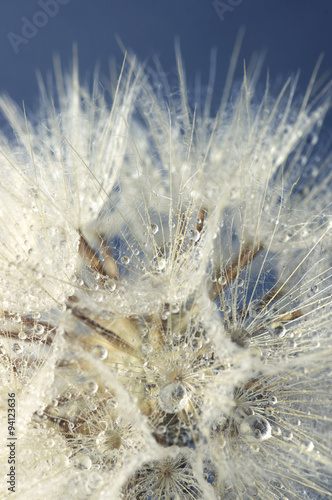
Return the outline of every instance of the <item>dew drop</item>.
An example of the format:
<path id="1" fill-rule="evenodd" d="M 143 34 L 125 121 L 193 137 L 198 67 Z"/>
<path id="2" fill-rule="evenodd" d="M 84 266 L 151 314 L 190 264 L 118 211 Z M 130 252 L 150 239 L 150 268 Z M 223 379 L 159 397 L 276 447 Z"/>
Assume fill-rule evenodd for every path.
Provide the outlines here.
<path id="1" fill-rule="evenodd" d="M 130 262 L 130 258 L 128 256 L 125 256 L 121 257 L 121 263 L 125 265 L 128 265 Z"/>
<path id="2" fill-rule="evenodd" d="M 287 441 L 291 441 L 293 438 L 293 434 L 292 432 L 288 430 L 284 430 L 283 433 L 283 438 Z"/>
<path id="3" fill-rule="evenodd" d="M 116 289 L 116 284 L 115 280 L 111 279 L 110 279 L 108 280 L 107 280 L 104 286 L 105 290 L 109 291 L 110 292 L 114 292 Z"/>
<path id="4" fill-rule="evenodd" d="M 271 437 L 271 428 L 270 424 L 267 419 L 259 415 L 252 415 L 245 418 L 242 422 L 240 426 L 240 430 L 241 434 L 245 436 L 248 441 L 263 441 Z"/>
<path id="5" fill-rule="evenodd" d="M 163 258 L 158 257 L 154 257 L 152 260 L 152 264 L 153 268 L 157 271 L 160 271 L 164 269 L 166 265 L 166 260 Z"/>
<path id="6" fill-rule="evenodd" d="M 171 313 L 175 314 L 178 313 L 180 309 L 178 304 L 171 304 L 170 309 Z"/>
<path id="7" fill-rule="evenodd" d="M 309 452 L 313 451 L 314 447 L 314 443 L 311 441 L 304 444 L 301 444 L 300 449 L 301 452 Z"/>
<path id="8" fill-rule="evenodd" d="M 200 233 L 197 229 L 191 231 L 192 236 L 190 237 L 190 241 L 194 243 L 198 242 L 200 238 Z"/>
<path id="9" fill-rule="evenodd" d="M 116 409 L 118 405 L 118 403 L 115 398 L 112 397 L 108 399 L 106 405 L 107 403 L 107 407 L 111 410 Z"/>
<path id="10" fill-rule="evenodd" d="M 96 345 L 94 346 L 93 346 L 91 351 L 93 355 L 101 360 L 105 360 L 107 358 L 108 352 L 106 348 L 104 346 L 100 345 Z"/>
<path id="11" fill-rule="evenodd" d="M 99 489 L 101 488 L 103 483 L 103 479 L 101 475 L 97 473 L 94 472 L 88 477 L 87 482 L 88 487 L 92 490 Z"/>
<path id="12" fill-rule="evenodd" d="M 13 351 L 17 354 L 21 354 L 23 352 L 23 348 L 21 344 L 16 343 L 14 344 L 13 345 Z"/>
<path id="13" fill-rule="evenodd" d="M 45 328 L 42 324 L 38 324 L 36 327 L 36 334 L 38 335 L 42 335 L 44 333 L 45 329 Z"/>
<path id="14" fill-rule="evenodd" d="M 155 366 L 150 362 L 146 362 L 143 364 L 143 368 L 146 374 L 153 374 L 156 370 Z"/>
<path id="15" fill-rule="evenodd" d="M 85 389 L 87 393 L 91 394 L 95 394 L 97 392 L 98 388 L 98 384 L 94 381 L 90 381 L 85 384 Z"/>
<path id="16" fill-rule="evenodd" d="M 159 229 L 158 225 L 153 223 L 154 224 L 150 224 L 152 225 L 150 226 L 152 234 L 156 234 L 159 230 Z"/>
<path id="17" fill-rule="evenodd" d="M 54 439 L 47 439 L 44 444 L 46 448 L 50 448 L 54 446 L 55 444 L 55 443 Z"/>
<path id="18" fill-rule="evenodd" d="M 268 398 L 268 403 L 271 405 L 276 405 L 278 401 L 276 396 L 272 395 L 271 394 Z"/>
<path id="19" fill-rule="evenodd" d="M 286 333 L 286 329 L 284 325 L 280 324 L 273 328 L 273 334 L 279 338 L 280 338 L 284 337 Z"/>
<path id="20" fill-rule="evenodd" d="M 88 456 L 83 454 L 78 454 L 80 455 L 76 455 L 74 459 L 74 463 L 76 467 L 82 470 L 88 470 L 90 469 L 92 465 L 92 461 L 91 460 Z"/>
<path id="21" fill-rule="evenodd" d="M 152 345 L 148 343 L 144 343 L 142 346 L 142 351 L 143 355 L 147 355 L 151 353 L 153 350 L 153 349 Z"/>
<path id="22" fill-rule="evenodd" d="M 160 391 L 158 401 L 161 408 L 167 413 L 175 413 L 180 411 L 187 405 L 188 399 L 188 395 L 186 390 L 184 386 L 179 383 L 169 383 L 163 387 Z"/>

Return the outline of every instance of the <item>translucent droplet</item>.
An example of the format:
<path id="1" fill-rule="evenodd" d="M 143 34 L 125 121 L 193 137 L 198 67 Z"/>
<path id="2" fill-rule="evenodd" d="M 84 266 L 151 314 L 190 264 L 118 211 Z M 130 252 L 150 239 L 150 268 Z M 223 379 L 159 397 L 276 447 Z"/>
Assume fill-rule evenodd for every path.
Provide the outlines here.
<path id="1" fill-rule="evenodd" d="M 271 437 L 271 428 L 270 424 L 267 419 L 259 415 L 252 415 L 245 418 L 242 422 L 240 426 L 240 430 L 241 434 L 245 436 L 248 441 L 253 441 L 257 440 L 259 441 L 263 441 Z"/>
<path id="2" fill-rule="evenodd" d="M 118 403 L 115 398 L 112 397 L 108 399 L 106 405 L 107 403 L 107 407 L 111 410 L 116 409 L 118 405 Z"/>
<path id="3" fill-rule="evenodd" d="M 286 329 L 284 325 L 280 324 L 273 328 L 273 334 L 279 338 L 280 338 L 284 337 L 286 333 Z"/>
<path id="4" fill-rule="evenodd" d="M 159 228 L 157 224 L 151 224 L 151 226 L 150 226 L 152 234 L 156 234 L 158 232 Z"/>
<path id="5" fill-rule="evenodd" d="M 153 349 L 152 345 L 148 343 L 144 343 L 142 346 L 142 351 L 143 355 L 147 355 L 151 353 L 153 350 Z"/>
<path id="6" fill-rule="evenodd" d="M 277 397 L 273 395 L 270 395 L 268 398 L 268 403 L 271 405 L 276 405 L 278 400 L 277 401 Z"/>
<path id="7" fill-rule="evenodd" d="M 185 388 L 182 384 L 176 382 L 174 383 L 170 383 L 166 385 L 160 390 L 159 397 L 158 401 L 161 408 L 167 413 L 175 413 L 181 411 L 187 404 L 188 400 L 188 396 L 187 392 Z"/>
<path id="8" fill-rule="evenodd" d="M 314 444 L 311 440 L 310 442 L 301 444 L 300 449 L 301 452 L 309 452 L 313 451 L 314 447 Z"/>
<path id="9" fill-rule="evenodd" d="M 100 345 L 96 345 L 94 346 L 93 346 L 91 351 L 94 356 L 102 360 L 104 360 L 107 358 L 108 352 L 106 348 L 104 346 Z"/>
<path id="10" fill-rule="evenodd" d="M 155 270 L 160 271 L 164 269 L 166 265 L 166 261 L 164 258 L 158 257 L 154 257 L 152 260 L 152 265 Z"/>
<path id="11" fill-rule="evenodd" d="M 25 340 L 27 337 L 26 333 L 24 331 L 20 331 L 18 334 L 18 338 L 21 340 Z"/>
<path id="12" fill-rule="evenodd" d="M 97 392 L 98 388 L 98 384 L 94 381 L 89 381 L 89 382 L 85 384 L 85 389 L 87 393 L 91 394 L 95 394 Z"/>
<path id="13" fill-rule="evenodd" d="M 293 432 L 292 432 L 288 430 L 284 430 L 283 433 L 283 438 L 287 441 L 291 441 L 293 438 Z"/>
<path id="14" fill-rule="evenodd" d="M 87 455 L 83 454 L 79 454 L 74 457 L 74 460 L 75 466 L 82 470 L 88 470 L 90 469 L 92 465 L 92 461 L 91 460 Z"/>
<path id="15" fill-rule="evenodd" d="M 116 284 L 115 280 L 111 279 L 110 279 L 108 280 L 107 280 L 104 286 L 105 290 L 109 291 L 110 292 L 114 292 L 116 289 Z"/>
<path id="16" fill-rule="evenodd" d="M 158 396 L 159 392 L 159 387 L 155 384 L 146 384 L 144 388 L 144 395 L 149 398 L 155 398 Z"/>
<path id="17" fill-rule="evenodd" d="M 13 320 L 13 321 L 17 323 L 21 322 L 21 316 L 19 314 L 15 314 Z"/>
<path id="18" fill-rule="evenodd" d="M 222 276 L 218 278 L 218 284 L 222 286 L 226 286 L 227 284 L 227 280 L 225 276 Z"/>
<path id="19" fill-rule="evenodd" d="M 90 489 L 100 489 L 103 483 L 103 479 L 101 475 L 97 473 L 93 473 L 88 477 L 87 482 L 87 483 Z"/>
<path id="20" fill-rule="evenodd" d="M 20 344 L 17 343 L 13 344 L 13 351 L 17 354 L 21 354 L 23 351 L 23 346 Z"/>
<path id="21" fill-rule="evenodd" d="M 44 445 L 46 448 L 50 448 L 54 446 L 55 444 L 55 440 L 53 439 L 47 439 L 44 444 Z"/>
<path id="22" fill-rule="evenodd" d="M 178 313 L 180 309 L 178 304 L 171 304 L 170 309 L 171 313 L 175 314 Z"/>
<path id="23" fill-rule="evenodd" d="M 41 324 L 37 324 L 36 328 L 35 329 L 37 335 L 42 335 L 44 333 L 45 329 L 45 327 Z"/>
<path id="24" fill-rule="evenodd" d="M 152 374 L 156 371 L 156 367 L 150 362 L 146 362 L 143 364 L 143 368 L 146 374 Z"/>
<path id="25" fill-rule="evenodd" d="M 200 238 L 200 233 L 197 229 L 191 231 L 192 236 L 190 237 L 190 241 L 196 243 L 194 242 L 198 242 Z"/>
<path id="26" fill-rule="evenodd" d="M 125 265 L 128 265 L 130 262 L 130 258 L 128 256 L 125 256 L 121 257 L 121 263 Z"/>

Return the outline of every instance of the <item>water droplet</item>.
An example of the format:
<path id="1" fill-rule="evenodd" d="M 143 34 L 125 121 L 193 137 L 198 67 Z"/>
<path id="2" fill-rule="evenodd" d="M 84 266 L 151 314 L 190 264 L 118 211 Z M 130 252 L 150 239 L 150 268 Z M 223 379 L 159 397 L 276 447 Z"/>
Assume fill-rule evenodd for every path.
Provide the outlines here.
<path id="1" fill-rule="evenodd" d="M 153 349 L 152 345 L 148 343 L 144 343 L 142 346 L 142 351 L 143 355 L 147 355 L 151 353 L 153 350 Z"/>
<path id="2" fill-rule="evenodd" d="M 190 241 L 194 243 L 198 242 L 200 238 L 200 233 L 199 231 L 195 229 L 196 230 L 191 230 L 192 237 L 191 235 L 190 240 Z"/>
<path id="3" fill-rule="evenodd" d="M 111 410 L 116 409 L 118 405 L 118 403 L 115 398 L 112 397 L 108 399 L 106 405 L 107 403 L 107 407 Z"/>
<path id="4" fill-rule="evenodd" d="M 121 259 L 121 263 L 125 265 L 128 265 L 130 262 L 130 258 L 127 256 L 122 256 Z"/>
<path id="5" fill-rule="evenodd" d="M 171 313 L 175 314 L 178 313 L 180 309 L 178 304 L 171 304 L 170 309 Z"/>
<path id="6" fill-rule="evenodd" d="M 87 393 L 91 394 L 95 394 L 97 392 L 98 388 L 98 384 L 94 381 L 90 381 L 85 384 L 85 389 Z"/>
<path id="7" fill-rule="evenodd" d="M 146 384 L 144 388 L 144 395 L 149 398 L 155 398 L 158 396 L 159 392 L 159 387 L 155 384 Z"/>
<path id="8" fill-rule="evenodd" d="M 104 346 L 100 345 L 96 345 L 94 346 L 93 346 L 91 351 L 94 356 L 102 360 L 104 360 L 107 358 L 108 352 L 106 348 Z"/>
<path id="9" fill-rule="evenodd" d="M 227 280 L 225 276 L 222 276 L 218 278 L 218 284 L 222 286 L 226 286 L 227 284 Z"/>
<path id="10" fill-rule="evenodd" d="M 309 452 L 313 451 L 314 447 L 314 443 L 312 441 L 305 443 L 301 444 L 300 449 L 301 452 Z"/>
<path id="11" fill-rule="evenodd" d="M 110 292 L 114 292 L 116 289 L 116 284 L 115 280 L 111 279 L 110 279 L 106 281 L 104 285 L 105 290 L 109 291 Z"/>
<path id="12" fill-rule="evenodd" d="M 150 226 L 152 234 L 156 234 L 159 230 L 159 228 L 157 224 L 151 224 L 151 226 Z"/>
<path id="13" fill-rule="evenodd" d="M 23 351 L 23 346 L 20 344 L 17 343 L 13 344 L 13 351 L 17 354 L 21 354 Z"/>
<path id="14" fill-rule="evenodd" d="M 286 329 L 284 325 L 280 324 L 279 324 L 273 328 L 273 334 L 279 338 L 280 338 L 284 337 L 286 333 Z"/>
<path id="15" fill-rule="evenodd" d="M 158 257 L 154 257 L 151 262 L 153 267 L 156 271 L 160 271 L 164 269 L 166 265 L 166 261 L 164 258 Z"/>
<path id="16" fill-rule="evenodd" d="M 284 430 L 283 433 L 283 438 L 287 441 L 291 441 L 293 438 L 293 434 L 292 432 L 288 430 Z"/>
<path id="17" fill-rule="evenodd" d="M 180 411 L 187 405 L 188 399 L 188 395 L 186 390 L 184 386 L 179 383 L 170 383 L 166 385 L 160 390 L 159 397 L 159 404 L 162 409 L 167 413 L 175 413 Z"/>
<path id="18" fill-rule="evenodd" d="M 74 463 L 76 467 L 82 470 L 88 470 L 90 469 L 92 465 L 92 461 L 91 460 L 87 455 L 83 454 L 79 454 L 74 457 Z"/>
<path id="19" fill-rule="evenodd" d="M 41 324 L 37 324 L 36 328 L 35 329 L 37 335 L 42 335 L 44 333 L 45 329 L 45 327 Z"/>
<path id="20" fill-rule="evenodd" d="M 271 405 L 276 405 L 278 401 L 276 396 L 272 395 L 271 394 L 268 398 L 268 403 Z"/>
<path id="21" fill-rule="evenodd" d="M 146 374 L 153 374 L 156 370 L 155 366 L 150 362 L 146 362 L 143 364 L 143 368 Z"/>
<path id="22" fill-rule="evenodd" d="M 50 448 L 54 446 L 55 444 L 55 443 L 54 439 L 47 439 L 44 444 L 44 445 L 46 448 Z"/>
<path id="23" fill-rule="evenodd" d="M 250 317 L 254 317 L 253 318 L 260 314 L 262 310 L 263 310 L 265 306 L 263 302 L 259 300 L 254 300 L 250 303 L 249 308 L 249 313 Z"/>
<path id="24" fill-rule="evenodd" d="M 241 434 L 245 436 L 248 441 L 254 441 L 256 440 L 261 441 L 271 438 L 271 428 L 270 424 L 267 419 L 259 415 L 252 415 L 245 418 L 242 422 L 240 426 L 240 430 Z"/>

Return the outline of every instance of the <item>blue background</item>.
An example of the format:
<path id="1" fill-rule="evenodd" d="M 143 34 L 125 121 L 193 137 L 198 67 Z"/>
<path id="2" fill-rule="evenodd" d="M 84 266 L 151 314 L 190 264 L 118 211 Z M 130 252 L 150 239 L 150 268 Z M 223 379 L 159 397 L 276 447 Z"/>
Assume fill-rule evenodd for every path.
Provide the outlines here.
<path id="1" fill-rule="evenodd" d="M 53 52 L 59 52 L 64 68 L 69 67 L 73 42 L 78 42 L 80 69 L 81 74 L 91 73 L 98 61 L 104 74 L 108 74 L 108 63 L 110 56 L 115 56 L 120 65 L 122 58 L 122 53 L 115 38 L 117 34 L 126 47 L 133 50 L 141 60 L 152 60 L 152 56 L 157 54 L 166 73 L 171 76 L 176 74 L 176 63 L 174 53 L 174 39 L 179 37 L 189 85 L 194 82 L 195 74 L 201 73 L 203 82 L 207 82 L 209 69 L 211 48 L 217 48 L 217 74 L 215 93 L 220 97 L 237 33 L 242 25 L 246 30 L 236 76 L 240 78 L 242 73 L 242 58 L 249 60 L 253 52 L 267 49 L 262 77 L 263 82 L 268 67 L 272 81 L 281 76 L 285 78 L 301 69 L 299 88 L 304 92 L 319 54 L 325 53 L 321 73 L 332 70 L 332 0 L 241 0 L 223 0 L 240 4 L 231 11 L 225 12 L 223 22 L 219 18 L 211 0 L 67 0 L 67 5 L 59 5 L 59 12 L 26 43 L 19 45 L 17 55 L 8 38 L 9 32 L 22 36 L 23 17 L 32 20 L 36 12 L 41 10 L 37 0 L 2 0 L 0 9 L 1 61 L 0 92 L 8 92 L 19 104 L 24 100 L 28 109 L 34 109 L 37 103 L 38 89 L 34 72 L 39 68 L 44 76 L 52 67 Z M 330 116 L 328 122 L 330 127 L 332 121 Z"/>

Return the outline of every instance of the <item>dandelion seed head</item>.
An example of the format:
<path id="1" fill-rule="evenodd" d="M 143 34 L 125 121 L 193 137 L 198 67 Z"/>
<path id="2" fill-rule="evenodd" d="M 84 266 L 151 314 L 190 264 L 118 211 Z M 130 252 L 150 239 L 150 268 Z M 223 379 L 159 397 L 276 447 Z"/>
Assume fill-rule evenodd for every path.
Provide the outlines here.
<path id="1" fill-rule="evenodd" d="M 99 92 L 97 78 L 92 91 L 79 84 L 77 62 L 70 77 L 64 77 L 56 62 L 56 92 L 47 90 L 41 80 L 42 116 L 37 124 L 3 97 L 0 106 L 16 134 L 14 146 L 1 136 L 1 162 L 7 174 L 1 182 L 0 237 L 3 248 L 0 254 L 1 344 L 2 396 L 14 382 L 23 405 L 19 440 L 27 454 L 20 464 L 21 498 L 28 493 L 39 499 L 51 490 L 54 498 L 225 499 L 329 498 L 331 487 L 331 313 L 330 217 L 331 158 L 319 150 L 319 131 L 330 105 L 329 86 L 315 86 L 317 68 L 300 104 L 295 101 L 297 79 L 289 80 L 274 99 L 267 88 L 262 100 L 254 96 L 262 62 L 257 59 L 229 103 L 228 87 L 215 117 L 206 102 L 190 105 L 182 64 L 179 59 L 179 96 L 164 95 L 133 57 L 122 68 L 118 82 L 110 84 L 110 97 Z"/>

